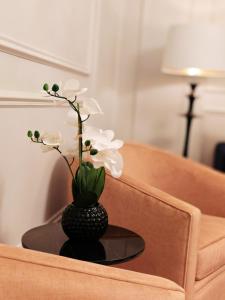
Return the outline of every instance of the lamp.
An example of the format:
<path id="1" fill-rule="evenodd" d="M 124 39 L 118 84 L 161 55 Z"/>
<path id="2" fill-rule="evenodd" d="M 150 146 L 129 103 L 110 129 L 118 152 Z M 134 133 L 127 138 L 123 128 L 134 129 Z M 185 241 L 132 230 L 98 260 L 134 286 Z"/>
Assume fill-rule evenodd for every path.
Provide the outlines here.
<path id="1" fill-rule="evenodd" d="M 183 154 L 184 158 L 188 156 L 189 139 L 192 120 L 194 116 L 193 113 L 194 103 L 196 98 L 195 91 L 197 87 L 196 78 L 199 77 L 225 77 L 225 27 L 214 24 L 199 24 L 191 23 L 189 24 L 177 25 L 172 27 L 168 35 L 168 38 L 163 57 L 161 71 L 166 74 L 191 77 L 193 82 L 190 85 L 191 91 L 188 96 L 189 102 L 189 107 L 187 113 L 185 114 L 186 118 L 186 131 L 184 143 Z"/>

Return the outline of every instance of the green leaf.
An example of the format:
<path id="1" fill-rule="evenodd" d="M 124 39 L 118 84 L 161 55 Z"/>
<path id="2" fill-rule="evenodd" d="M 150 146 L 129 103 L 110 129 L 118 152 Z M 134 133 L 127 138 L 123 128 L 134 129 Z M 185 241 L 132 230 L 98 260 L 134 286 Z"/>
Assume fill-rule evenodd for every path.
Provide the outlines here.
<path id="1" fill-rule="evenodd" d="M 98 197 L 98 199 L 101 195 L 104 189 L 105 181 L 105 171 L 104 167 L 102 167 L 96 170 L 98 170 L 98 176 L 96 180 L 96 186 L 95 191 Z"/>
<path id="2" fill-rule="evenodd" d="M 81 164 L 77 171 L 72 183 L 72 188 L 73 196 L 77 204 L 78 202 L 80 206 L 84 205 L 83 206 L 95 204 L 98 200 L 104 188 L 105 178 L 105 170 L 103 167 L 96 169 L 93 167 L 92 163 L 88 162 L 86 162 Z"/>
<path id="3" fill-rule="evenodd" d="M 88 167 L 92 169 L 93 168 L 94 168 L 93 164 L 91 162 L 87 161 L 86 164 Z"/>
<path id="4" fill-rule="evenodd" d="M 30 138 L 32 138 L 33 134 L 31 130 L 30 129 L 27 133 L 27 136 Z"/>

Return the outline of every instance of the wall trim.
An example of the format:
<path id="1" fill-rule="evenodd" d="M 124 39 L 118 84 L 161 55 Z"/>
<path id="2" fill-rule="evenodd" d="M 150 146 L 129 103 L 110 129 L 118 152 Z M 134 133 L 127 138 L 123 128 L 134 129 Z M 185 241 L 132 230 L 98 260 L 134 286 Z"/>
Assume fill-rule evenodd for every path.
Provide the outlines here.
<path id="1" fill-rule="evenodd" d="M 18 57 L 28 60 L 60 69 L 74 73 L 79 73 L 83 75 L 90 75 L 92 67 L 92 57 L 94 38 L 94 33 L 96 28 L 95 23 L 96 18 L 95 17 L 98 7 L 97 0 L 93 0 L 91 7 L 91 18 L 88 31 L 88 43 L 87 50 L 86 61 L 84 65 L 78 63 L 74 63 L 74 62 L 61 57 L 56 56 L 44 50 L 39 49 L 17 40 L 9 36 L 0 34 L 0 51 Z"/>
<path id="2" fill-rule="evenodd" d="M 4 107 L 8 108 L 9 107 L 34 107 L 32 106 L 39 107 L 50 107 L 54 106 L 55 107 L 59 107 L 59 108 L 68 106 L 67 102 L 63 100 L 56 99 L 52 97 L 47 97 L 42 95 L 38 93 L 30 93 L 19 91 L 6 91 L 0 90 L 0 107 Z"/>
<path id="3" fill-rule="evenodd" d="M 220 114 L 224 115 L 225 113 L 225 107 L 220 107 L 220 108 L 212 106 L 207 106 L 203 108 L 203 109 L 205 113 L 216 114 Z"/>
<path id="4" fill-rule="evenodd" d="M 80 73 L 84 75 L 89 75 L 90 73 L 90 66 L 88 62 L 86 66 L 82 66 L 78 64 L 73 63 L 62 58 L 55 56 L 54 55 L 39 49 L 35 48 L 32 47 L 28 45 L 15 40 L 11 38 L 6 36 L 0 35 L 0 51 L 4 52 L 8 54 L 26 59 L 35 62 L 45 65 L 48 65 L 56 68 L 75 73 Z"/>

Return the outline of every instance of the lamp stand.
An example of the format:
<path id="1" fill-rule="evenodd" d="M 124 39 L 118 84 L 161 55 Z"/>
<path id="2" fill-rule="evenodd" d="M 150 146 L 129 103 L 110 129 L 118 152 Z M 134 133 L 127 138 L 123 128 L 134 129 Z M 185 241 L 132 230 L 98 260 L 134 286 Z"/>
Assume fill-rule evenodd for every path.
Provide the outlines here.
<path id="1" fill-rule="evenodd" d="M 196 97 L 195 92 L 197 87 L 197 83 L 191 83 L 190 86 L 191 90 L 189 95 L 188 96 L 189 101 L 189 105 L 187 113 L 185 114 L 186 120 L 186 129 L 184 142 L 183 155 L 184 157 L 188 157 L 188 153 L 189 143 L 190 132 L 192 121 L 192 120 L 194 117 L 193 112 L 194 104 Z"/>

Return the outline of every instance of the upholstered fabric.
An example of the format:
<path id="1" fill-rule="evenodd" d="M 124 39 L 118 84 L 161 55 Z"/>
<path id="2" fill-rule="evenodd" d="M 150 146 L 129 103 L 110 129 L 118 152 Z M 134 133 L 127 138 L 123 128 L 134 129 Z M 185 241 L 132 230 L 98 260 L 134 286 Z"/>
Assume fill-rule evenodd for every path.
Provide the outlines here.
<path id="1" fill-rule="evenodd" d="M 4 245 L 0 245 L 0 299 L 15 300 L 77 300 L 122 300 L 127 299 L 132 300 L 184 300 L 184 294 L 183 289 L 169 280 L 133 272 L 121 270 L 115 268 L 102 266 L 39 252 L 16 248 Z"/>
<path id="2" fill-rule="evenodd" d="M 225 283 L 224 285 L 225 279 L 224 281 L 225 275 L 225 266 L 223 266 L 216 271 L 212 273 L 208 276 L 201 280 L 195 282 L 194 291 L 195 289 L 194 296 L 193 300 L 224 300 L 225 298 Z"/>
<path id="3" fill-rule="evenodd" d="M 124 176 L 118 180 L 118 179 L 107 177 L 105 189 L 101 200 L 109 213 L 109 219 L 110 223 L 115 224 L 129 228 L 142 235 L 146 243 L 145 251 L 140 257 L 121 266 L 123 268 L 150 274 L 159 275 L 170 279 L 187 288 L 190 283 L 190 278 L 193 278 L 193 285 L 195 276 L 195 265 L 197 254 L 198 231 L 200 219 L 200 211 L 191 205 L 173 197 L 151 186 Z"/>
<path id="4" fill-rule="evenodd" d="M 106 188 L 102 197 L 102 201 L 108 211 L 111 222 L 133 229 L 144 237 L 146 242 L 146 250 L 142 256 L 122 266 L 125 268 L 165 277 L 173 280 L 185 288 L 187 300 L 204 299 L 209 300 L 214 291 L 216 296 L 215 300 L 225 299 L 225 283 L 224 256 L 222 250 L 224 246 L 222 225 L 225 221 L 221 218 L 215 219 L 206 216 L 202 217 L 202 213 L 225 218 L 225 176 L 205 166 L 150 146 L 130 143 L 125 145 L 121 151 L 125 161 L 124 175 L 119 179 L 115 179 L 108 175 L 106 184 Z M 199 291 L 195 289 L 200 286 L 201 282 L 204 282 Z M 221 270 L 223 271 L 216 275 Z"/>
<path id="5" fill-rule="evenodd" d="M 201 221 L 200 232 L 199 249 L 198 254 L 196 276 L 196 280 L 200 280 L 219 269 L 221 267 L 225 265 L 225 218 L 215 217 L 213 216 L 203 215 Z"/>
<path id="6" fill-rule="evenodd" d="M 125 175 L 138 179 L 182 200 L 190 203 L 201 209 L 202 213 L 217 216 L 225 217 L 225 175 L 206 166 L 200 164 L 189 159 L 185 159 L 181 157 L 148 145 L 128 143 L 121 150 L 125 163 L 124 176 Z"/>

